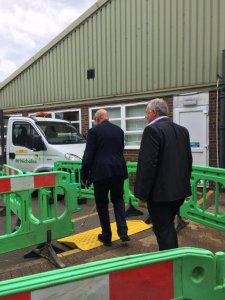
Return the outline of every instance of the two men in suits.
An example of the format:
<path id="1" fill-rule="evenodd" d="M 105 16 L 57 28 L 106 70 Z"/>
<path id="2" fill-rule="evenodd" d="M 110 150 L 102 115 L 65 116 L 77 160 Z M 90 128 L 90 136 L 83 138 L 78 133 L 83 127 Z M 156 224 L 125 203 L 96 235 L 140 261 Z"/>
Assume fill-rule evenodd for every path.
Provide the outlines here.
<path id="1" fill-rule="evenodd" d="M 189 133 L 187 129 L 172 122 L 168 117 L 168 107 L 166 102 L 162 99 L 157 98 L 150 101 L 147 106 L 146 111 L 146 117 L 148 124 L 145 128 L 143 133 L 139 155 L 137 171 L 134 192 L 135 196 L 139 199 L 139 205 L 143 207 L 143 202 L 146 202 L 152 223 L 154 232 L 158 241 L 159 250 L 166 250 L 178 247 L 177 233 L 174 226 L 174 219 L 184 201 L 185 198 L 191 195 L 191 191 L 190 180 L 192 168 L 192 155 L 190 145 Z"/>
<path id="2" fill-rule="evenodd" d="M 110 220 L 108 208 L 109 200 L 109 191 L 110 193 L 110 199 L 113 204 L 115 217 L 117 226 L 117 233 L 122 241 L 129 241 L 128 230 L 125 217 L 125 204 L 123 198 L 123 189 L 124 181 L 127 177 L 127 168 L 123 153 L 124 151 L 124 133 L 121 128 L 109 122 L 109 116 L 107 110 L 101 109 L 96 112 L 95 117 L 96 126 L 95 126 L 88 131 L 86 147 L 82 163 L 82 170 L 81 174 L 82 182 L 86 186 L 93 182 L 96 206 L 102 230 L 102 233 L 98 235 L 98 239 L 107 246 L 111 246 L 111 240 L 112 234 L 110 224 Z"/>

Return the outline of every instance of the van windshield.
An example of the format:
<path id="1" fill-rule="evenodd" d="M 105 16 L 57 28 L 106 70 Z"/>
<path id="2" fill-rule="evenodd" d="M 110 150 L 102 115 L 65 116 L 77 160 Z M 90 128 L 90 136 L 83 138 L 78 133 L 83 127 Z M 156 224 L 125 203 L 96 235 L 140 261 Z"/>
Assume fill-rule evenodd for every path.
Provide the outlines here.
<path id="1" fill-rule="evenodd" d="M 84 138 L 78 133 L 76 129 L 73 125 L 69 123 L 57 122 L 37 121 L 36 123 L 43 132 L 47 139 L 48 143 L 53 144 L 59 144 L 59 145 L 63 144 L 67 144 L 84 143 L 86 142 Z"/>

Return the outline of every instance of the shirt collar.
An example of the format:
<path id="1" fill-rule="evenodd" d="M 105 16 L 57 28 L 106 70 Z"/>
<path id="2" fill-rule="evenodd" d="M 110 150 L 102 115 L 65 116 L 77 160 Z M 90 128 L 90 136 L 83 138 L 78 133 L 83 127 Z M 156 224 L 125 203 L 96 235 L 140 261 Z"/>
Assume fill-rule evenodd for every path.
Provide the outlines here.
<path id="1" fill-rule="evenodd" d="M 167 116 L 160 116 L 158 117 L 149 123 L 148 122 L 147 126 L 150 125 L 151 125 L 162 119 L 167 118 L 169 117 Z"/>

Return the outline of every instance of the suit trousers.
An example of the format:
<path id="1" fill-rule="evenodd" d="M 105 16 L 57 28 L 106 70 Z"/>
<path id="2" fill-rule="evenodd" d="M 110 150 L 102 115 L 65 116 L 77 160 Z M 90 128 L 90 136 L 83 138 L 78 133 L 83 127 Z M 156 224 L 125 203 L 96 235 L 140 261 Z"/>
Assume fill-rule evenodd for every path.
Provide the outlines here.
<path id="1" fill-rule="evenodd" d="M 176 248 L 178 248 L 178 244 L 177 233 L 175 229 L 174 223 L 175 217 L 184 201 L 184 199 L 170 202 L 148 202 L 148 209 L 149 213 L 152 223 L 154 232 L 156 236 L 159 248 L 159 250 L 166 250 Z"/>
<path id="2" fill-rule="evenodd" d="M 96 207 L 98 214 L 102 230 L 102 234 L 103 238 L 107 241 L 111 241 L 112 234 L 111 229 L 110 223 L 110 219 L 108 207 L 109 201 L 109 191 L 110 193 L 110 199 L 113 204 L 115 218 L 117 226 L 117 232 L 120 237 L 126 235 L 128 230 L 126 222 L 125 209 L 125 205 L 123 197 L 123 191 L 124 179 L 120 177 L 113 177 L 98 181 L 93 183 L 95 196 Z"/>

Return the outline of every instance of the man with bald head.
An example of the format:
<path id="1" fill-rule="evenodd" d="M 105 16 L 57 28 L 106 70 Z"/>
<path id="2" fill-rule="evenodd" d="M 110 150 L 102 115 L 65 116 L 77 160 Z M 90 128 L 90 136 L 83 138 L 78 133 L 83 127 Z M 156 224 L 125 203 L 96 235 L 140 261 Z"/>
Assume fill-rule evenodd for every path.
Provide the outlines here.
<path id="1" fill-rule="evenodd" d="M 123 198 L 123 187 L 124 181 L 127 177 L 127 171 L 126 164 L 123 153 L 124 151 L 124 133 L 121 128 L 109 122 L 109 117 L 108 112 L 104 109 L 100 109 L 95 113 L 95 118 L 96 125 L 88 131 L 86 148 L 83 156 L 81 177 L 82 179 L 82 183 L 86 186 L 93 182 L 96 206 L 102 230 L 102 233 L 98 235 L 98 239 L 105 245 L 110 247 L 112 235 L 108 208 L 109 200 L 109 191 L 110 193 L 110 199 L 113 204 L 115 217 L 117 226 L 117 231 L 118 235 L 122 241 L 129 241 L 130 239 L 127 233 L 128 230 L 125 217 L 125 206 Z"/>

